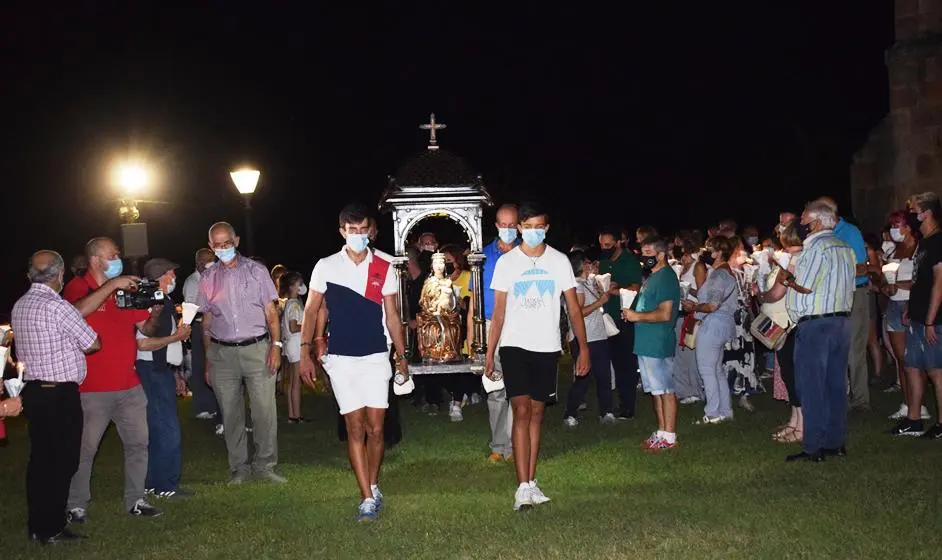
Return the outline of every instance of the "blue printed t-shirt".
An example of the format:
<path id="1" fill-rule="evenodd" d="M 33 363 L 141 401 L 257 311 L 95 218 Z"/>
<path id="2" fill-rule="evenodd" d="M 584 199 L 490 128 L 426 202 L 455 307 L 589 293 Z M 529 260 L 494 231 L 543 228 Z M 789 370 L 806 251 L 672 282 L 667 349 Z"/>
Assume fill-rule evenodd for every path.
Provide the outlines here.
<path id="1" fill-rule="evenodd" d="M 865 264 L 869 260 L 865 243 L 859 228 L 841 218 L 836 226 L 833 230 L 833 234 L 852 248 L 856 258 L 856 264 Z M 856 287 L 860 287 L 865 286 L 869 283 L 869 279 L 867 275 L 856 276 Z"/>
<path id="2" fill-rule="evenodd" d="M 485 320 L 491 320 L 494 306 L 494 296 L 491 284 L 498 259 L 503 255 L 498 246 L 498 239 L 494 239 L 493 241 L 484 247 L 482 251 L 485 256 L 485 260 L 482 269 L 482 283 L 483 313 Z M 473 279 L 469 284 L 469 290 L 474 290 Z M 519 239 L 513 243 L 514 248 L 520 243 Z"/>
<path id="3" fill-rule="evenodd" d="M 639 312 L 648 312 L 656 310 L 662 301 L 673 301 L 671 317 L 669 321 L 655 323 L 641 322 L 635 323 L 635 330 L 634 353 L 639 356 L 658 358 L 668 358 L 674 356 L 676 344 L 675 325 L 679 310 L 680 290 L 677 276 L 670 267 L 665 267 L 650 276 L 643 284 L 637 299 L 635 310 Z"/>

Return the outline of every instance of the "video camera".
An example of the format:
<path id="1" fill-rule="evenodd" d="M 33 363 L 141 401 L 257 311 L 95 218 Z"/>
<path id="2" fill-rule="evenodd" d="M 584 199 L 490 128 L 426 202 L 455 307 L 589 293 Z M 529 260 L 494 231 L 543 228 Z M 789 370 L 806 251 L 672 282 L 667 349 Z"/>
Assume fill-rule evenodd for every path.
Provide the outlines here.
<path id="1" fill-rule="evenodd" d="M 124 309 L 147 309 L 155 305 L 165 303 L 165 294 L 160 290 L 158 282 L 144 279 L 139 282 L 134 290 L 116 290 L 115 297 L 117 307 Z"/>

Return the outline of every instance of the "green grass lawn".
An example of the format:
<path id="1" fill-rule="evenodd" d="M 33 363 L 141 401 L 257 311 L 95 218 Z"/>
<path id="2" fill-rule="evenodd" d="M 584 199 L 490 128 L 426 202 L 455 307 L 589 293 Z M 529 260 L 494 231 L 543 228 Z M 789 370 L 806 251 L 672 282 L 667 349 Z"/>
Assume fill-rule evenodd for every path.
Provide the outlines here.
<path id="1" fill-rule="evenodd" d="M 106 436 L 93 473 L 93 501 L 88 512 L 87 541 L 42 548 L 26 541 L 24 479 L 28 443 L 22 418 L 9 423 L 12 444 L 0 451 L 0 558 L 319 558 L 618 558 L 826 558 L 938 558 L 941 506 L 939 472 L 942 444 L 885 436 L 886 414 L 897 407 L 900 396 L 878 394 L 874 413 L 850 416 L 849 456 L 819 464 L 784 464 L 784 456 L 795 448 L 772 443 L 768 435 L 786 416 L 785 406 L 764 395 L 756 400 L 757 413 L 738 412 L 734 424 L 702 427 L 690 425 L 703 409 L 695 405 L 681 408 L 679 450 L 655 457 L 639 450 L 639 444 L 653 428 L 646 396 L 638 419 L 618 426 L 600 427 L 592 416 L 574 431 L 561 427 L 562 406 L 549 408 L 538 479 L 552 502 L 522 515 L 511 510 L 515 480 L 511 465 L 486 465 L 488 431 L 485 405 L 465 408 L 465 422 L 453 425 L 444 414 L 432 419 L 403 402 L 404 442 L 388 456 L 381 482 L 388 506 L 377 523 L 360 525 L 353 521 L 358 495 L 343 446 L 336 438 L 334 411 L 329 395 L 305 396 L 304 408 L 314 424 L 279 426 L 281 470 L 290 480 L 284 487 L 258 482 L 227 488 L 224 441 L 213 435 L 211 423 L 192 420 L 189 400 L 182 400 L 185 485 L 198 495 L 184 503 L 156 503 L 165 513 L 157 519 L 129 518 L 121 504 L 123 481 L 120 443 L 113 429 Z"/>

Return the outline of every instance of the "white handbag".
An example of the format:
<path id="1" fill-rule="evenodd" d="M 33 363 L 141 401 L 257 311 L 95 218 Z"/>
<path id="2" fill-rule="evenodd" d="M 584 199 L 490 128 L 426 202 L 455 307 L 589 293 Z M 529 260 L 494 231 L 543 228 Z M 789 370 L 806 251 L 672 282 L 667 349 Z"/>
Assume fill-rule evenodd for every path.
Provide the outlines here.
<path id="1" fill-rule="evenodd" d="M 609 338 L 610 337 L 618 335 L 620 331 L 616 325 L 614 319 L 607 313 L 603 313 L 602 316 L 603 324 L 605 328 L 606 334 Z"/>

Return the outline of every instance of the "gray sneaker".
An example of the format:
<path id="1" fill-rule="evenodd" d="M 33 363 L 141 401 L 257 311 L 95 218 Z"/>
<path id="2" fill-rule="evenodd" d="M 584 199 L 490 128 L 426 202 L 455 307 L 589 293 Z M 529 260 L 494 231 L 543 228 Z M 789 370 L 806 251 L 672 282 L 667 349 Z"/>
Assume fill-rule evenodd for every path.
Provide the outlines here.
<path id="1" fill-rule="evenodd" d="M 255 476 L 260 479 L 264 479 L 277 484 L 283 484 L 288 482 L 287 478 L 284 477 L 274 472 L 269 470 L 257 472 L 256 471 Z"/>
<path id="2" fill-rule="evenodd" d="M 156 517 L 161 515 L 161 512 L 155 508 L 143 499 L 139 499 L 129 511 L 128 513 L 132 516 L 139 517 Z"/>
<path id="3" fill-rule="evenodd" d="M 236 471 L 230 474 L 230 478 L 227 484 L 231 486 L 234 485 L 240 485 L 246 481 L 248 477 L 247 473 L 243 471 Z"/>

